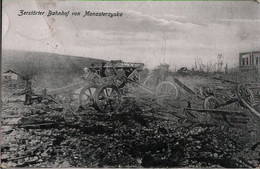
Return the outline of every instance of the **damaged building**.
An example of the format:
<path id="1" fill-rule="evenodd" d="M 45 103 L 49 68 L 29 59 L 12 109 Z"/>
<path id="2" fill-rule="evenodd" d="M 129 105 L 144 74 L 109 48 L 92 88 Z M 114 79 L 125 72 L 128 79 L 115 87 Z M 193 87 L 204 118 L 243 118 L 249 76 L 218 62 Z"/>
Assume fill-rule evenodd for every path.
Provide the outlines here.
<path id="1" fill-rule="evenodd" d="M 251 82 L 260 82 L 260 51 L 254 51 L 250 52 L 244 52 L 239 54 L 239 70 L 241 74 L 240 75 L 245 79 L 241 79 L 244 81 Z"/>

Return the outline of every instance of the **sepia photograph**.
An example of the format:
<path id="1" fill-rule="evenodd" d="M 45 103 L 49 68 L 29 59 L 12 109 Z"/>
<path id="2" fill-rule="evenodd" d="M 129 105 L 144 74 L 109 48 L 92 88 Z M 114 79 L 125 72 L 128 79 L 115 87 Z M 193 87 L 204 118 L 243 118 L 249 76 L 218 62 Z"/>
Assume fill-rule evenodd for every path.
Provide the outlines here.
<path id="1" fill-rule="evenodd" d="M 260 4 L 256 1 L 109 1 L 62 0 L 2 0 L 1 100 L 1 156 L 1 168 L 260 168 Z"/>

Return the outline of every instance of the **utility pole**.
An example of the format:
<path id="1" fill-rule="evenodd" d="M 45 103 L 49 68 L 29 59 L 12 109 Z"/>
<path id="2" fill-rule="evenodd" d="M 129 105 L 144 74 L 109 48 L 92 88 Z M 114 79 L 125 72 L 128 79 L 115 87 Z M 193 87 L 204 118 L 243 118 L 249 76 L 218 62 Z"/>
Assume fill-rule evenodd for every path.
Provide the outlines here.
<path id="1" fill-rule="evenodd" d="M 223 55 L 222 54 L 218 54 L 218 58 L 217 56 L 218 60 L 218 71 L 219 73 L 222 69 L 223 63 Z"/>

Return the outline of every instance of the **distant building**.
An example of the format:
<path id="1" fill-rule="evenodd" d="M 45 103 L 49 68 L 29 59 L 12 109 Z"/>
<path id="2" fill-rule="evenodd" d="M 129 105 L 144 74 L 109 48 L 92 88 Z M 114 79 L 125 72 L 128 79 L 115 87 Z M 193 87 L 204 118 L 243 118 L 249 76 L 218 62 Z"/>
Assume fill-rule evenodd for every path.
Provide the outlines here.
<path id="1" fill-rule="evenodd" d="M 19 74 L 12 70 L 9 70 L 3 73 L 2 74 L 2 81 L 6 81 L 17 80 L 19 79 Z"/>
<path id="2" fill-rule="evenodd" d="M 239 63 L 241 69 L 248 69 L 255 68 L 255 67 L 259 69 L 260 69 L 260 51 L 256 51 L 252 52 L 240 53 L 239 56 L 240 57 L 239 61 L 240 65 Z"/>
<path id="3" fill-rule="evenodd" d="M 111 60 L 111 63 L 114 64 L 123 63 L 123 61 L 121 60 Z"/>
<path id="4" fill-rule="evenodd" d="M 260 51 L 254 51 L 252 52 L 248 52 L 240 53 L 239 56 L 239 68 L 241 76 L 249 82 L 260 82 Z"/>

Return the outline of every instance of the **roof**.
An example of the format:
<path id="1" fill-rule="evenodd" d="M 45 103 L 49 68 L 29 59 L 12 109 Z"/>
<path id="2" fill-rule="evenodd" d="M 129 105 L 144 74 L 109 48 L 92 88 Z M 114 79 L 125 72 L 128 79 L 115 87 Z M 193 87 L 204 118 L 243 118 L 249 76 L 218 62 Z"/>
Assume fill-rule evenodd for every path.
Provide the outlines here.
<path id="1" fill-rule="evenodd" d="M 19 75 L 18 73 L 10 69 L 8 70 L 2 73 L 13 73 Z"/>
<path id="2" fill-rule="evenodd" d="M 240 52 L 239 55 L 249 54 L 254 53 L 252 54 L 260 53 L 260 51 L 252 51 L 248 52 Z"/>

